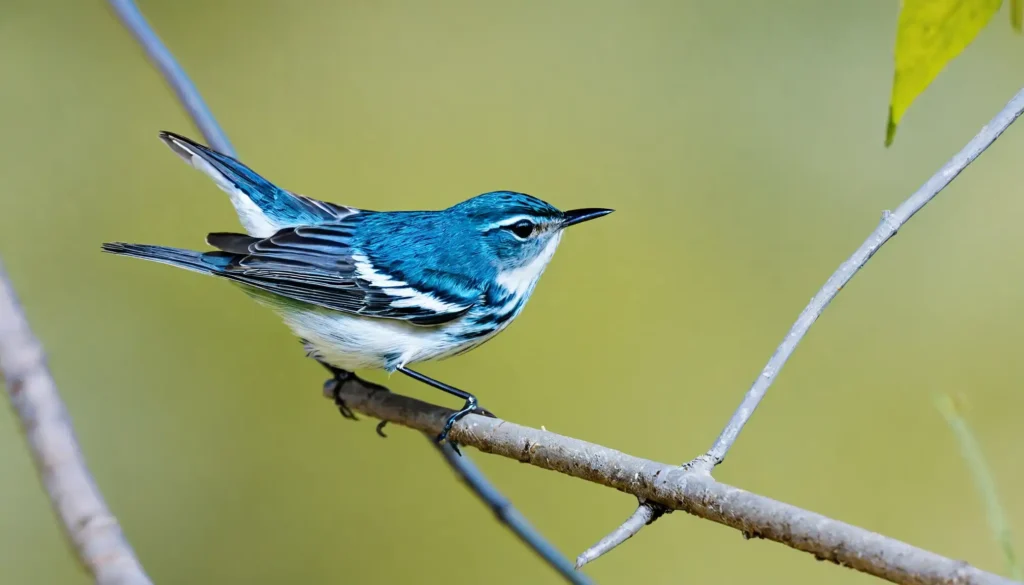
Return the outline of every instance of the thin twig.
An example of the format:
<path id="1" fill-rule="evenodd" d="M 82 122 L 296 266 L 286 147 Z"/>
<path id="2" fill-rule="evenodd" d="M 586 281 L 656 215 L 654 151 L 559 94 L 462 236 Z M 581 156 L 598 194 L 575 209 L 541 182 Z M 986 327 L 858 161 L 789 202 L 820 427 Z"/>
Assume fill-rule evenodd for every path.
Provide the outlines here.
<path id="1" fill-rule="evenodd" d="M 669 510 L 663 506 L 644 501 L 637 507 L 632 516 L 629 518 L 614 531 L 578 556 L 575 565 L 576 569 L 580 569 L 585 565 L 630 538 L 646 525 L 651 523 Z"/>
<path id="2" fill-rule="evenodd" d="M 826 560 L 897 583 L 918 585 L 949 584 L 1022 585 L 1017 582 L 976 568 L 964 562 L 941 556 L 879 534 L 718 482 L 708 474 L 690 471 L 680 467 L 638 458 L 603 446 L 489 417 L 470 415 L 456 423 L 449 437 L 460 444 L 616 489 L 672 509 L 679 510 L 737 529 L 747 538 L 764 538 L 812 554 L 820 560 Z M 452 411 L 405 396 L 386 392 L 357 378 L 349 378 L 340 387 L 340 396 L 351 409 L 373 417 L 430 434 L 438 433 Z"/>
<path id="3" fill-rule="evenodd" d="M 71 421 L 49 370 L 42 345 L 32 332 L 4 268 L 0 262 L 0 370 L 3 374 L 8 397 L 24 431 L 34 464 L 67 536 L 74 548 L 80 561 L 99 585 L 152 585 L 122 532 L 118 522 L 109 509 L 88 469 L 73 429 Z"/>
<path id="4" fill-rule="evenodd" d="M 439 446 L 435 440 L 436 434 L 426 434 L 427 439 L 436 446 L 453 470 L 479 499 L 489 506 L 499 522 L 506 525 L 519 539 L 526 543 L 549 565 L 561 574 L 568 582 L 582 585 L 591 583 L 590 579 L 582 573 L 576 571 L 574 566 L 546 540 L 512 504 L 509 500 L 494 487 L 472 461 L 465 454 L 461 456 L 454 451 L 449 442 Z"/>
<path id="5" fill-rule="evenodd" d="M 1016 557 L 1011 529 L 1004 509 L 1000 501 L 996 484 L 979 444 L 970 426 L 961 414 L 957 405 L 953 398 L 947 395 L 936 396 L 936 406 L 946 420 L 957 440 L 985 507 L 990 530 L 1003 552 L 1010 576 L 1018 580 L 1022 579 L 1022 571 Z"/>
<path id="6" fill-rule="evenodd" d="M 708 473 L 722 461 L 783 367 L 807 332 L 828 305 L 867 262 L 909 219 L 933 199 L 1000 136 L 1024 111 L 1024 90 L 1020 90 L 1007 104 L 968 144 L 893 212 L 884 212 L 880 223 L 849 259 L 842 263 L 807 305 L 750 388 L 709 451 L 685 465 L 692 471 Z M 644 526 L 635 524 L 636 512 L 631 519 L 578 557 L 584 564 L 608 552 L 635 534 Z M 646 514 L 657 514 L 657 505 L 645 501 L 639 506 L 651 508 Z"/>
<path id="7" fill-rule="evenodd" d="M 169 50 L 161 41 L 132 0 L 109 0 L 112 7 L 124 25 L 132 34 L 171 87 L 210 146 L 222 153 L 234 157 L 236 153 L 197 89 Z M 572 564 L 532 526 L 501 492 L 494 487 L 468 457 L 456 457 L 449 446 L 440 450 L 446 462 L 480 500 L 494 512 L 498 520 L 509 528 L 518 538 L 571 583 L 575 585 L 587 585 L 592 582 L 585 576 L 573 570 Z"/>

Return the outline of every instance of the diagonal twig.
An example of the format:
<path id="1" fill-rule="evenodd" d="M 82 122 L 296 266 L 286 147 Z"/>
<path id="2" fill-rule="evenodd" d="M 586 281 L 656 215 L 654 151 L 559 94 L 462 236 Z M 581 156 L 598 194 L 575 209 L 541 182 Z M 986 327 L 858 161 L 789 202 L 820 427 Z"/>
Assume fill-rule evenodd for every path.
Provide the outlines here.
<path id="1" fill-rule="evenodd" d="M 1024 90 L 1020 90 L 1004 107 L 971 141 L 894 211 L 884 212 L 880 224 L 851 256 L 834 272 L 801 313 L 753 384 L 709 451 L 686 465 L 691 471 L 708 474 L 722 461 L 783 367 L 813 324 L 829 304 L 877 251 L 908 221 L 947 186 L 1003 133 L 1024 111 Z M 650 509 L 636 512 L 625 524 L 580 555 L 576 566 L 580 566 L 610 551 L 640 530 L 644 524 L 637 524 L 637 518 L 649 515 L 654 520 L 658 511 L 656 504 L 642 501 L 639 507 Z"/>
<path id="2" fill-rule="evenodd" d="M 197 89 L 166 46 L 161 41 L 132 0 L 109 0 L 111 6 L 124 25 L 132 34 L 171 87 L 190 116 L 211 147 L 226 155 L 235 157 L 236 153 Z M 479 499 L 493 511 L 498 521 L 505 525 L 522 541 L 569 582 L 575 585 L 588 585 L 592 582 L 584 575 L 575 571 L 573 565 L 546 540 L 467 457 L 458 457 L 447 444 L 439 450 L 445 461 Z"/>
<path id="3" fill-rule="evenodd" d="M 0 263 L 0 369 L 5 380 L 6 393 L 24 431 L 34 464 L 61 524 L 80 561 L 91 574 L 98 585 L 152 585 L 150 580 L 121 531 L 120 525 L 107 506 L 87 466 L 73 429 L 71 421 L 49 369 L 42 345 L 32 332 L 4 268 Z"/>
<path id="4" fill-rule="evenodd" d="M 681 467 L 638 458 L 603 446 L 489 417 L 470 415 L 453 425 L 449 437 L 460 444 L 616 489 L 656 503 L 669 509 L 679 510 L 740 530 L 745 538 L 763 538 L 812 554 L 820 560 L 826 560 L 900 584 L 925 585 L 1023 585 L 1018 582 L 976 568 L 966 563 L 920 549 L 894 539 L 716 481 L 710 474 L 694 473 Z M 370 416 L 430 434 L 438 433 L 452 411 L 408 397 L 387 392 L 354 377 L 343 382 L 338 392 L 349 408 Z"/>
<path id="5" fill-rule="evenodd" d="M 452 469 L 475 494 L 491 509 L 498 521 L 505 525 L 521 540 L 529 545 L 544 561 L 558 572 L 570 583 L 581 584 L 588 584 L 592 581 L 583 574 L 576 571 L 574 565 L 551 545 L 544 538 L 514 506 L 511 502 L 492 485 L 474 463 L 465 454 L 461 456 L 454 451 L 449 442 L 439 445 L 435 442 L 436 433 L 425 436 L 441 453 Z"/>

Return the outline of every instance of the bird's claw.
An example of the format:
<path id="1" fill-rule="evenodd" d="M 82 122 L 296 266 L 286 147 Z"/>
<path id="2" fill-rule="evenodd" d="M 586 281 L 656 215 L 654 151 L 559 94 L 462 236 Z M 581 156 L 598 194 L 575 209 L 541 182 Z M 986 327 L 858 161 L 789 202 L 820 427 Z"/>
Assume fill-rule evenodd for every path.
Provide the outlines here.
<path id="1" fill-rule="evenodd" d="M 469 414 L 476 414 L 492 418 L 498 418 L 493 413 L 486 409 L 478 406 L 476 398 L 471 396 L 467 400 L 463 408 L 449 416 L 441 432 L 436 438 L 436 442 L 440 444 L 446 441 L 449 433 L 454 424 Z M 448 441 L 455 453 L 461 455 L 457 442 L 452 441 Z"/>
<path id="2" fill-rule="evenodd" d="M 324 382 L 323 391 L 326 396 L 332 399 L 342 416 L 347 419 L 356 421 L 359 420 L 354 413 L 346 404 L 340 394 L 342 385 L 349 377 L 339 374 L 335 374 L 335 377 L 329 379 Z M 352 375 L 346 371 L 345 374 Z"/>
<path id="3" fill-rule="evenodd" d="M 490 418 L 498 418 L 495 414 L 485 408 L 481 407 L 477 407 L 472 413 Z"/>

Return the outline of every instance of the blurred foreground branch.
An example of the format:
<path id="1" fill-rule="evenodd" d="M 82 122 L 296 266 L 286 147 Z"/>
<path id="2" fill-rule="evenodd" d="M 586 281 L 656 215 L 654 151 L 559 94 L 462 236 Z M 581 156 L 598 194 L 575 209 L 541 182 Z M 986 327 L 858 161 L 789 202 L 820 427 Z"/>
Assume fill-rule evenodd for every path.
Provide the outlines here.
<path id="1" fill-rule="evenodd" d="M 984 505 L 990 529 L 1003 552 L 1009 573 L 1012 578 L 1020 580 L 1024 575 L 1018 562 L 1013 544 L 1013 538 L 1007 515 L 998 495 L 995 480 L 987 464 L 980 445 L 971 428 L 962 414 L 956 400 L 947 395 L 936 396 L 936 406 L 952 430 L 960 446 L 963 457 L 968 466 Z"/>
<path id="2" fill-rule="evenodd" d="M 878 226 L 849 258 L 836 270 L 808 303 L 747 392 L 709 451 L 683 466 L 709 475 L 714 467 L 721 463 L 782 369 L 810 328 L 830 303 L 880 248 L 896 234 L 898 230 L 947 186 L 983 152 L 1015 121 L 1024 113 L 1024 89 L 1021 89 L 976 136 L 894 211 L 885 211 Z M 655 503 L 641 499 L 638 508 L 623 524 L 579 556 L 576 565 L 580 567 L 608 552 L 634 535 L 647 524 L 657 519 L 666 510 Z"/>
<path id="3" fill-rule="evenodd" d="M 826 560 L 900 584 L 1011 585 L 1020 583 L 978 569 L 964 562 L 947 558 L 872 532 L 718 482 L 708 474 L 639 458 L 603 446 L 493 418 L 471 415 L 455 424 L 450 433 L 450 439 L 460 444 L 617 489 L 674 510 L 680 510 L 740 530 L 745 538 L 765 538 L 811 554 L 820 560 Z M 439 432 L 452 411 L 392 392 L 353 376 L 341 385 L 340 396 L 350 408 L 376 418 L 431 434 Z"/>
<path id="4" fill-rule="evenodd" d="M 123 535 L 119 524 L 108 508 L 87 467 L 73 430 L 71 422 L 48 368 L 43 348 L 32 332 L 4 269 L 0 263 L 0 370 L 4 376 L 7 395 L 24 431 L 34 463 L 64 530 L 75 549 L 79 559 L 99 585 L 151 585 L 150 581 Z"/>

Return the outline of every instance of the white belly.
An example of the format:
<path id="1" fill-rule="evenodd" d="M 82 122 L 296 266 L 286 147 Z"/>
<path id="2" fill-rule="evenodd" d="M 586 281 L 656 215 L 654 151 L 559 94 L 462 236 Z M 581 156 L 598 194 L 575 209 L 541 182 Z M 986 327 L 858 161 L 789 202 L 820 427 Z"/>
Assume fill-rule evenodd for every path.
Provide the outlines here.
<path id="1" fill-rule="evenodd" d="M 384 369 L 389 371 L 416 362 L 435 359 L 456 350 L 449 336 L 439 327 L 425 327 L 412 325 L 398 320 L 363 317 L 327 310 L 313 310 L 300 312 L 282 311 L 281 315 L 286 323 L 297 335 L 306 340 L 312 356 L 330 365 L 346 370 L 369 369 Z"/>

